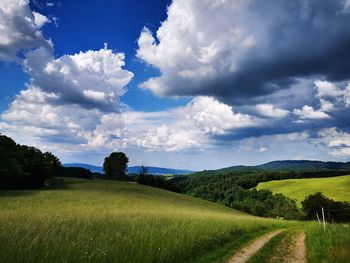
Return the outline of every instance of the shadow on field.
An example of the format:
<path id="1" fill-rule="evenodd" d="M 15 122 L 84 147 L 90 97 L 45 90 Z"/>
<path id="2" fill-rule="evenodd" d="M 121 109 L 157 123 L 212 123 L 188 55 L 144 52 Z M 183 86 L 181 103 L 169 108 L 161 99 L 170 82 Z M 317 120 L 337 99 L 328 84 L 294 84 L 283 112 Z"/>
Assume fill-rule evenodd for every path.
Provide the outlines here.
<path id="1" fill-rule="evenodd" d="M 16 197 L 32 195 L 34 194 L 34 191 L 26 190 L 2 190 L 4 191 L 0 191 L 0 197 Z"/>
<path id="2" fill-rule="evenodd" d="M 36 194 L 38 190 L 42 191 L 57 190 L 65 190 L 69 189 L 69 185 L 74 183 L 76 182 L 66 182 L 64 179 L 60 178 L 52 178 L 48 180 L 47 180 L 44 188 L 31 189 L 11 190 L 1 190 L 0 193 L 0 197 L 16 197 L 34 195 Z"/>
<path id="3" fill-rule="evenodd" d="M 47 179 L 46 186 L 43 190 L 60 189 L 65 190 L 69 188 L 69 184 L 74 183 L 72 182 L 67 182 L 62 178 L 52 178 L 48 180 Z"/>

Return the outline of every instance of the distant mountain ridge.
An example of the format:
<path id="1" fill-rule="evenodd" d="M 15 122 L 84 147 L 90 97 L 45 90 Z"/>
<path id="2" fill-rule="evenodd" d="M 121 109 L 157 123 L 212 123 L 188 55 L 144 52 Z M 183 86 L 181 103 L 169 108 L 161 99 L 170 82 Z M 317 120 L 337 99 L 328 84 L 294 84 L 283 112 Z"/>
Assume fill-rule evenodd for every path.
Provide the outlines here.
<path id="1" fill-rule="evenodd" d="M 103 173 L 103 168 L 101 167 L 88 164 L 82 163 L 64 163 L 63 166 L 66 167 L 79 167 L 87 169 L 91 171 L 91 172 L 98 173 Z"/>
<path id="2" fill-rule="evenodd" d="M 241 165 L 228 167 L 215 170 L 206 170 L 195 173 L 196 174 L 208 174 L 208 175 L 212 174 L 227 173 L 237 171 L 247 171 L 270 170 L 274 171 L 279 170 L 285 170 L 304 171 L 327 170 L 341 170 L 350 171 L 350 162 L 325 162 L 321 161 L 301 160 L 281 160 L 279 161 L 274 161 L 259 165 L 251 166 L 247 166 Z"/>
<path id="3" fill-rule="evenodd" d="M 350 168 L 350 162 L 326 162 L 320 161 L 300 160 L 286 160 L 282 161 L 275 161 L 269 162 L 261 165 L 255 166 L 262 169 L 277 170 L 283 169 L 308 170 L 349 170 Z"/>
<path id="4" fill-rule="evenodd" d="M 197 172 L 189 170 L 173 169 L 169 168 L 157 167 L 152 167 L 146 166 L 150 174 L 159 175 L 164 175 L 169 174 L 173 175 L 190 174 L 212 174 L 227 173 L 235 171 L 247 171 L 270 170 L 288 170 L 303 171 L 326 170 L 341 170 L 350 171 L 350 162 L 325 162 L 321 161 L 299 160 L 282 160 L 278 161 L 274 161 L 259 165 L 252 166 L 248 166 L 240 165 L 223 168 L 215 170 L 206 170 Z M 97 173 L 104 173 L 102 167 L 83 163 L 67 163 L 62 166 L 69 167 L 81 167 Z M 133 174 L 139 174 L 141 166 L 132 166 L 128 168 L 128 173 Z"/>
<path id="5" fill-rule="evenodd" d="M 148 169 L 148 173 L 156 175 L 164 175 L 168 174 L 175 175 L 188 174 L 193 173 L 196 171 L 186 170 L 168 168 L 158 167 L 144 166 Z M 65 167 L 79 167 L 87 169 L 91 171 L 92 172 L 100 173 L 104 173 L 103 168 L 101 167 L 83 163 L 67 163 L 62 165 Z M 131 166 L 127 168 L 128 173 L 131 174 L 137 174 L 140 172 L 141 166 Z"/>

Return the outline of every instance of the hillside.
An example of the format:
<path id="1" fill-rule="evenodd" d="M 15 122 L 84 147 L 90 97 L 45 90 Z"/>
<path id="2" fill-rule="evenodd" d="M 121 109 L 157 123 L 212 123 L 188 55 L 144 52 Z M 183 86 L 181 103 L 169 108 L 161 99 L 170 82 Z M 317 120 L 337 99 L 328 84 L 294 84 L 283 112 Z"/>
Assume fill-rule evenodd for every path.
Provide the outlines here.
<path id="1" fill-rule="evenodd" d="M 63 166 L 66 167 L 79 167 L 87 169 L 91 171 L 91 172 L 98 173 L 104 173 L 103 168 L 99 166 L 92 165 L 83 163 L 64 163 Z"/>
<path id="2" fill-rule="evenodd" d="M 350 171 L 350 162 L 325 162 L 321 161 L 299 160 L 282 160 L 280 161 L 274 161 L 259 165 L 251 166 L 240 165 L 234 166 L 213 170 L 205 170 L 194 173 L 196 175 L 204 175 L 225 174 L 229 173 L 243 171 L 241 172 L 264 171 L 286 171 L 290 170 L 297 171 L 320 171 L 324 170 L 325 171 L 329 170 L 336 171 Z"/>
<path id="3" fill-rule="evenodd" d="M 0 252 L 3 262 L 142 262 L 193 262 L 197 260 L 204 262 L 212 262 L 232 252 L 249 239 L 277 227 L 283 227 L 290 223 L 254 217 L 217 204 L 205 201 L 188 196 L 126 182 L 121 182 L 102 180 L 89 180 L 65 178 L 63 184 L 56 181 L 55 186 L 61 188 L 53 189 L 17 191 L 0 191 Z"/>
<path id="4" fill-rule="evenodd" d="M 167 168 L 159 167 L 145 166 L 148 170 L 149 173 L 155 175 L 168 175 L 168 174 L 172 175 L 176 175 L 189 174 L 195 172 L 190 170 L 186 170 Z M 103 168 L 101 167 L 83 163 L 65 163 L 67 164 L 62 164 L 66 167 L 81 167 L 90 170 L 91 172 L 102 173 L 103 173 Z M 127 168 L 128 173 L 131 174 L 137 174 L 140 172 L 141 166 L 131 166 Z"/>
<path id="5" fill-rule="evenodd" d="M 338 201 L 346 201 L 350 202 L 350 174 L 345 176 L 340 176 L 328 178 L 297 179 L 278 180 L 266 182 L 259 183 L 256 189 L 266 189 L 271 191 L 274 193 L 281 193 L 293 199 L 296 199 L 299 206 L 301 201 L 305 199 L 306 196 L 317 192 L 321 192 L 328 197 Z"/>

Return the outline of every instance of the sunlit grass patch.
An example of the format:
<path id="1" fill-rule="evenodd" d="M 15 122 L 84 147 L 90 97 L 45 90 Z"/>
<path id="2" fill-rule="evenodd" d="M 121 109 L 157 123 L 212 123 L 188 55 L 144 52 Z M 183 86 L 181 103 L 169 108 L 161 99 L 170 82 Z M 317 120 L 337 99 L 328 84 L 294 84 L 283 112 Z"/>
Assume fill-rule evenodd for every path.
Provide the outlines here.
<path id="1" fill-rule="evenodd" d="M 272 191 L 274 193 L 281 193 L 297 201 L 297 205 L 301 207 L 301 202 L 309 195 L 318 192 L 322 192 L 326 196 L 337 201 L 345 201 L 350 202 L 350 174 L 345 176 L 341 176 L 325 178 L 299 179 L 276 180 L 272 181 L 259 183 L 256 189 L 264 189 Z"/>
<path id="2" fill-rule="evenodd" d="M 205 201 L 188 196 L 126 182 L 73 179 L 64 179 L 67 187 L 59 189 L 24 191 L 0 191 L 0 254 L 4 262 L 168 262 L 187 262 L 207 258 L 211 260 L 220 257 L 234 247 L 238 248 L 240 243 L 247 240 L 243 237 L 251 238 L 265 231 L 290 224 L 286 222 L 254 217 L 217 204 Z M 230 244 L 224 252 L 221 249 Z"/>

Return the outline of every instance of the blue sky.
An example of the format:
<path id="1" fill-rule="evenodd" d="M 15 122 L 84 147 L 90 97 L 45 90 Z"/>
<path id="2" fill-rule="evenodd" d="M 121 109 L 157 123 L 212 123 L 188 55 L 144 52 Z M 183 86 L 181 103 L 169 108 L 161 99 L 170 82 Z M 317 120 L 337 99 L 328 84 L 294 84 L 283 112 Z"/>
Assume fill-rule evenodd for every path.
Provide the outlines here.
<path id="1" fill-rule="evenodd" d="M 308 159 L 350 161 L 350 34 L 348 27 L 350 20 L 350 1 L 346 0 L 251 1 L 199 1 L 193 0 L 153 1 L 49 1 L 5 0 L 0 3 L 0 122 L 0 132 L 10 136 L 20 143 L 33 145 L 43 150 L 53 151 L 64 162 L 84 162 L 101 165 L 103 158 L 112 151 L 125 151 L 132 165 L 140 164 L 200 170 L 240 164 L 256 164 L 279 159 Z"/>
<path id="2" fill-rule="evenodd" d="M 164 98 L 160 99 L 148 91 L 142 90 L 137 88 L 137 84 L 143 81 L 150 76 L 157 75 L 159 71 L 151 67 L 147 67 L 135 57 L 137 46 L 137 39 L 142 29 L 145 25 L 151 28 L 157 29 L 162 21 L 166 18 L 166 13 L 167 1 L 153 0 L 149 1 L 103 1 L 98 5 L 90 3 L 81 4 L 79 1 L 61 1 L 53 2 L 54 6 L 46 6 L 51 1 L 31 1 L 31 8 L 49 17 L 53 17 L 57 18 L 57 25 L 53 22 L 46 25 L 42 29 L 45 35 L 53 40 L 55 47 L 55 55 L 60 56 L 66 54 L 72 54 L 88 50 L 97 50 L 103 47 L 104 43 L 108 43 L 109 48 L 126 54 L 126 68 L 133 72 L 138 72 L 128 86 L 129 92 L 123 97 L 123 101 L 136 110 L 152 111 L 184 104 L 189 99 L 180 99 L 176 100 Z M 13 97 L 19 90 L 23 89 L 24 85 L 28 80 L 28 76 L 23 71 L 20 65 L 1 62 L 1 71 L 3 76 L 0 80 L 0 85 L 7 88 L 1 90 L 1 97 Z M 10 99 L 1 100 L 0 110 L 5 110 L 11 101 Z"/>

